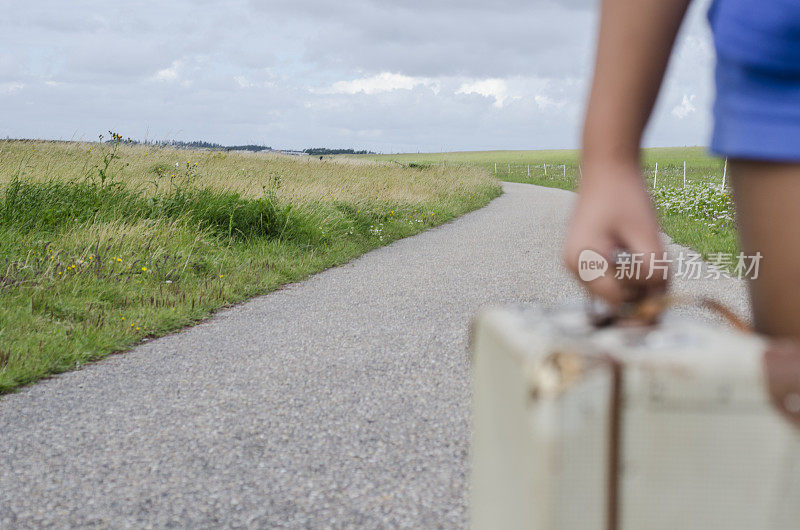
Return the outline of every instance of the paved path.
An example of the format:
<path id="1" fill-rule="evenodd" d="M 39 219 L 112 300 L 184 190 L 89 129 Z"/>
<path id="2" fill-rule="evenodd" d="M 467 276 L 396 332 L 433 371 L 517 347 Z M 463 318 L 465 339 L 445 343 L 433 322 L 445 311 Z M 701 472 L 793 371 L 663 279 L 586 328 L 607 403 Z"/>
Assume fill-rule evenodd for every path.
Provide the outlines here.
<path id="1" fill-rule="evenodd" d="M 38 384 L 0 399 L 0 527 L 66 526 L 289 527 L 460 527 L 466 524 L 470 381 L 468 358 L 465 349 L 468 321 L 481 305 L 507 301 L 555 302 L 579 296 L 579 290 L 560 267 L 560 242 L 573 193 L 519 184 L 504 184 L 506 193 L 483 209 L 441 227 L 372 252 L 352 262 L 221 313 L 199 326 L 141 345 L 130 352 Z M 744 310 L 742 286 L 732 281 L 694 282 L 687 288 L 711 292 Z"/>

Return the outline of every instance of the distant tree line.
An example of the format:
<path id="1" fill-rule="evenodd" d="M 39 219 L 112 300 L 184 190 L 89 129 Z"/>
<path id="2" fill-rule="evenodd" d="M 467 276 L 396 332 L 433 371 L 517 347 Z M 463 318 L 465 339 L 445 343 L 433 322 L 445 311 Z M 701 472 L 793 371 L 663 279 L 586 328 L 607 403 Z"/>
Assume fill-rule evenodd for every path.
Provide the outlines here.
<path id="1" fill-rule="evenodd" d="M 204 149 L 230 151 L 236 150 L 251 151 L 256 152 L 266 150 L 273 150 L 268 146 L 252 144 L 240 145 L 231 145 L 227 146 L 216 143 L 204 141 L 179 141 L 175 140 L 163 141 L 141 141 L 132 140 L 133 143 L 140 143 L 146 145 L 162 146 L 178 148 L 197 149 Z"/>
<path id="2" fill-rule="evenodd" d="M 227 151 L 239 150 L 256 152 L 266 150 L 274 150 L 269 146 L 253 144 L 237 145 L 224 145 L 217 143 L 197 140 L 193 141 L 165 140 L 158 141 L 148 140 L 143 141 L 129 138 L 123 140 L 125 143 L 189 149 L 203 149 Z M 303 153 L 313 156 L 331 155 L 352 154 L 356 155 L 369 154 L 375 154 L 374 151 L 334 148 L 315 147 L 306 149 L 302 151 L 291 151 L 294 153 Z M 109 130 L 111 138 L 106 140 L 104 136 L 100 136 L 100 141 L 113 142 L 117 135 Z"/>
<path id="3" fill-rule="evenodd" d="M 303 152 L 309 155 L 315 156 L 328 155 L 351 154 L 376 154 L 370 151 L 364 150 L 357 151 L 353 149 L 342 149 L 320 148 L 307 148 Z"/>

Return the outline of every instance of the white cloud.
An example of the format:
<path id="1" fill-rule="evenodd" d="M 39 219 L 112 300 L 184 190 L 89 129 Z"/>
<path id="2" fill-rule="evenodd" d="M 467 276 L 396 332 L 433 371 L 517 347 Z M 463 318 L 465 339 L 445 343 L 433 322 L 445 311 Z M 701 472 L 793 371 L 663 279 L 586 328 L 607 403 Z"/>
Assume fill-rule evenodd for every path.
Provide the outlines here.
<path id="1" fill-rule="evenodd" d="M 684 119 L 691 114 L 695 113 L 697 109 L 694 104 L 696 98 L 695 94 L 689 95 L 684 94 L 681 105 L 676 105 L 671 111 L 672 115 L 680 119 Z"/>
<path id="2" fill-rule="evenodd" d="M 456 92 L 456 94 L 477 94 L 489 98 L 494 98 L 493 106 L 501 108 L 509 97 L 508 90 L 508 84 L 505 80 L 496 78 L 490 78 L 471 82 L 463 83 Z"/>
<path id="3" fill-rule="evenodd" d="M 8 83 L 4 83 L 0 84 L 0 93 L 11 94 L 21 90 L 25 87 L 25 83 L 15 82 L 10 82 Z"/>
<path id="4" fill-rule="evenodd" d="M 159 70 L 152 78 L 158 81 L 173 82 L 179 80 L 179 74 L 178 70 L 180 66 L 180 62 L 176 60 L 177 61 L 173 61 L 170 67 Z"/>
<path id="5" fill-rule="evenodd" d="M 272 81 L 262 81 L 264 82 L 253 81 L 243 75 L 234 76 L 234 80 L 239 88 L 245 89 L 254 88 L 273 88 L 277 85 Z"/>
<path id="6" fill-rule="evenodd" d="M 411 90 L 418 86 L 430 86 L 435 92 L 439 91 L 439 84 L 428 78 L 418 77 L 414 77 L 388 72 L 383 72 L 376 75 L 357 79 L 349 81 L 337 81 L 328 88 L 315 91 L 319 93 L 346 94 L 356 94 L 360 93 L 369 94 L 374 94 L 396 90 Z"/>
<path id="7" fill-rule="evenodd" d="M 543 95 L 539 94 L 534 96 L 534 100 L 537 105 L 539 109 L 543 110 L 550 109 L 562 109 L 565 105 L 565 101 L 558 101 L 550 97 Z"/>
<path id="8" fill-rule="evenodd" d="M 233 77 L 237 84 L 240 88 L 250 88 L 254 86 L 254 84 L 245 77 L 240 75 L 240 76 Z"/>

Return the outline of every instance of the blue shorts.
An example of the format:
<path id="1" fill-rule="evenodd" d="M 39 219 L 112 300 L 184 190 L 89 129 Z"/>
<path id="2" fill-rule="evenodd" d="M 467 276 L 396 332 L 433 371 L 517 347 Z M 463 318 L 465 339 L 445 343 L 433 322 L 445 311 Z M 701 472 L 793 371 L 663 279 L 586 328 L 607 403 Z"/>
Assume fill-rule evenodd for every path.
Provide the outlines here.
<path id="1" fill-rule="evenodd" d="M 800 161 L 800 0 L 715 0 L 709 12 L 717 56 L 715 76 L 716 96 L 714 107 L 714 127 L 710 151 L 724 157 L 780 161 Z"/>

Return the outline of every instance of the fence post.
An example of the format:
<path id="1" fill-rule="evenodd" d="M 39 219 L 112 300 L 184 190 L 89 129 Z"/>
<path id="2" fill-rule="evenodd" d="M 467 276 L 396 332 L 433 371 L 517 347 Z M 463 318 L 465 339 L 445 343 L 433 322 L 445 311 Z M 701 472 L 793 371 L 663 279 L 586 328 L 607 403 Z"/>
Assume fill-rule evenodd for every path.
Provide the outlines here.
<path id="1" fill-rule="evenodd" d="M 683 183 L 684 189 L 686 186 L 686 161 L 684 161 L 683 164 Z"/>
<path id="2" fill-rule="evenodd" d="M 543 164 L 544 170 L 544 176 L 547 177 L 547 170 L 546 163 Z"/>
<path id="3" fill-rule="evenodd" d="M 527 165 L 527 173 L 529 180 L 530 178 L 530 165 Z"/>
<path id="4" fill-rule="evenodd" d="M 508 174 L 509 175 L 511 174 L 510 169 L 510 162 L 508 165 L 508 170 L 507 168 Z"/>
<path id="5" fill-rule="evenodd" d="M 494 163 L 494 172 L 496 176 L 497 174 L 497 163 Z"/>
<path id="6" fill-rule="evenodd" d="M 720 189 L 724 190 L 725 189 L 726 175 L 727 167 L 727 163 L 728 159 L 726 158 L 725 160 L 723 174 L 722 184 L 722 188 Z"/>
<path id="7" fill-rule="evenodd" d="M 566 180 L 566 164 L 564 164 L 563 167 L 563 176 Z"/>
<path id="8" fill-rule="evenodd" d="M 658 165 L 657 161 L 655 165 L 654 180 L 654 184 L 653 189 L 656 189 L 657 185 L 658 166 Z"/>

